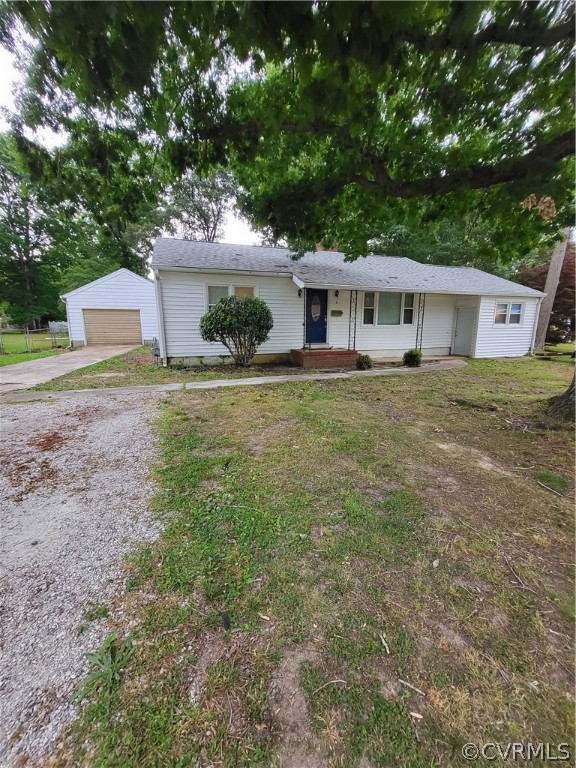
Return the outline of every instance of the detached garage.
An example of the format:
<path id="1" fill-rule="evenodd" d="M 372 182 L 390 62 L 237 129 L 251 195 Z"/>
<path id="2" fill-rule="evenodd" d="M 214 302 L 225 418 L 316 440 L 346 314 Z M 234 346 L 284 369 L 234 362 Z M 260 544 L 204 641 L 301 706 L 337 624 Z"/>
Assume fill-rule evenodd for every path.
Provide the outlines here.
<path id="1" fill-rule="evenodd" d="M 140 344 L 151 343 L 158 334 L 154 283 L 123 268 L 61 296 L 66 305 L 69 334 L 71 346 L 76 347 L 89 344 L 112 345 Z"/>

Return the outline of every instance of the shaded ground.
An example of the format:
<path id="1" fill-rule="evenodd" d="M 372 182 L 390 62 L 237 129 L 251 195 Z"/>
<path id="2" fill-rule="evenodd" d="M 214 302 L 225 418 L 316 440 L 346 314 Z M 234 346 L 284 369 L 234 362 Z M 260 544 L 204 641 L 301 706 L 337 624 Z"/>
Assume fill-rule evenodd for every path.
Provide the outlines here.
<path id="1" fill-rule="evenodd" d="M 159 429 L 162 445 L 157 510 L 166 527 L 160 539 L 131 557 L 129 589 L 109 626 L 136 649 L 120 678 L 94 692 L 54 764 L 157 768 L 161 766 L 400 766 L 462 766 L 461 746 L 468 742 L 571 742 L 573 715 L 573 431 L 553 428 L 541 415 L 539 401 L 567 387 L 571 366 L 522 359 L 516 361 L 474 361 L 464 368 L 424 376 L 284 384 L 265 389 L 178 393 L 165 398 Z M 564 481 L 556 492 L 538 483 L 543 471 Z"/>
<path id="2" fill-rule="evenodd" d="M 4 766 L 46 766 L 46 754 L 53 751 L 63 728 L 77 712 L 71 697 L 87 669 L 85 653 L 100 646 L 106 632 L 102 619 L 108 615 L 110 601 L 123 587 L 122 558 L 134 545 L 158 536 L 158 527 L 146 512 L 151 487 L 146 464 L 154 449 L 147 422 L 154 412 L 154 398 L 146 397 L 112 396 L 104 401 L 80 396 L 71 403 L 35 403 L 4 407 L 1 412 L 2 520 L 0 551 L 0 609 L 2 632 L 0 655 L 0 764 Z"/>
<path id="3" fill-rule="evenodd" d="M 164 368 L 160 363 L 155 363 L 150 348 L 144 347 L 121 356 L 59 378 L 46 384 L 34 388 L 38 390 L 54 390 L 104 388 L 171 383 L 192 383 L 198 381 L 205 381 L 227 377 L 233 378 L 275 375 L 297 375 L 303 373 L 301 368 L 289 365 L 253 365 L 246 369 L 233 365 L 222 365 L 187 368 L 175 366 Z M 345 370 L 331 368 L 330 371 Z M 313 372 L 313 368 L 305 372 Z"/>

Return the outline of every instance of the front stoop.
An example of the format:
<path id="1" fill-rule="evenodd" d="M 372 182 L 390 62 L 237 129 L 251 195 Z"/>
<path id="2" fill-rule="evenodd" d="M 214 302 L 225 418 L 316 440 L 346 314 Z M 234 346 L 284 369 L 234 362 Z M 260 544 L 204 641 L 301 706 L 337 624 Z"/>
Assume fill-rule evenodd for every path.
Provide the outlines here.
<path id="1" fill-rule="evenodd" d="M 306 368 L 325 368 L 348 367 L 355 367 L 356 363 L 357 354 L 356 350 L 340 349 L 291 349 L 291 361 L 293 365 Z"/>

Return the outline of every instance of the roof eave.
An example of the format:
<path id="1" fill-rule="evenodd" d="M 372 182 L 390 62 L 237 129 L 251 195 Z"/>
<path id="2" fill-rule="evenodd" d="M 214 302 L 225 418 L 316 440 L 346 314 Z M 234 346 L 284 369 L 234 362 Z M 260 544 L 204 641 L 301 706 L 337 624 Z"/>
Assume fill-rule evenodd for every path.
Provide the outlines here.
<path id="1" fill-rule="evenodd" d="M 247 270 L 224 268 L 212 268 L 200 267 L 164 265 L 151 262 L 150 267 L 155 271 L 189 272 L 194 273 L 219 274 L 244 275 L 266 276 L 292 278 L 291 272 L 286 272 L 259 270 Z"/>

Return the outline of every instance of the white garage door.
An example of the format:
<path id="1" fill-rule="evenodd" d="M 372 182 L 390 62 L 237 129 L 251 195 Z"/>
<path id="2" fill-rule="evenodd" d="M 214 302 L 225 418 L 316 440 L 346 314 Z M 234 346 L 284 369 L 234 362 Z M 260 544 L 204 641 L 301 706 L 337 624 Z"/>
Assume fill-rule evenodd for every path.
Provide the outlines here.
<path id="1" fill-rule="evenodd" d="M 87 344 L 142 344 L 142 337 L 140 314 L 140 310 L 92 309 L 83 309 L 84 324 Z"/>

